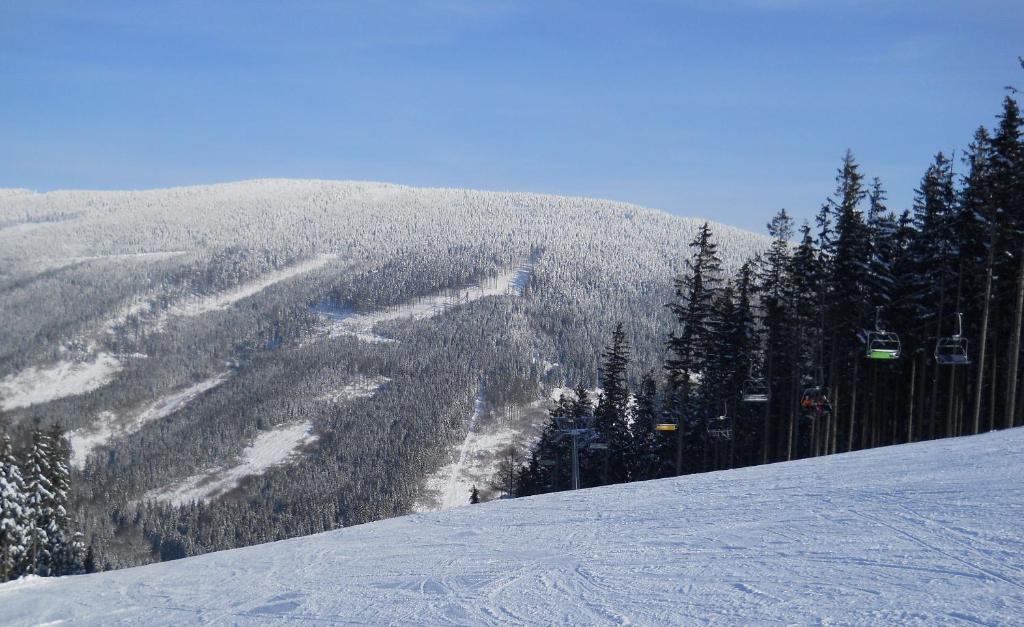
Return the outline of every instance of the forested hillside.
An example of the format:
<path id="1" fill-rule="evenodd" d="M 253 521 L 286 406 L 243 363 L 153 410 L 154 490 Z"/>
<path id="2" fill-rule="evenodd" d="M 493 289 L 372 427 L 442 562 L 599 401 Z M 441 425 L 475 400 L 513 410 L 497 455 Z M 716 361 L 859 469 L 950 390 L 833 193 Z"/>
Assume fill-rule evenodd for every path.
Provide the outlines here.
<path id="1" fill-rule="evenodd" d="M 1024 423 L 1020 364 L 1024 315 L 1024 127 L 1016 100 L 1006 97 L 994 131 L 979 128 L 959 164 L 940 151 L 924 172 L 911 209 L 890 210 L 882 181 L 868 178 L 849 151 L 842 160 L 833 194 L 824 202 L 813 224 L 796 225 L 783 209 L 768 224 L 771 246 L 735 271 L 729 271 L 707 224 L 690 243 L 685 269 L 677 276 L 675 296 L 668 304 L 675 320 L 664 329 L 665 359 L 652 364 L 642 349 L 632 356 L 625 325 L 609 336 L 602 357 L 601 393 L 594 399 L 584 379 L 552 409 L 545 430 L 517 475 L 521 495 L 736 467 L 1007 428 Z M 648 372 L 638 384 L 630 377 L 638 365 Z"/>
<path id="2" fill-rule="evenodd" d="M 661 357 L 673 282 L 700 223 L 621 203 L 538 195 L 413 188 L 373 183 L 270 180 L 141 192 L 68 191 L 37 194 L 21 190 L 0 194 L 0 421 L 21 449 L 34 425 L 61 425 L 70 436 L 74 519 L 102 565 L 116 567 L 305 534 L 405 513 L 415 505 L 433 507 L 426 480 L 451 465 L 470 428 L 514 428 L 522 450 L 535 435 L 528 415 L 513 425 L 505 419 L 541 402 L 546 388 L 572 381 L 597 383 L 598 348 L 619 320 L 629 320 L 629 339 L 641 361 L 656 363 Z M 715 227 L 728 270 L 765 248 L 768 239 L 728 227 Z M 481 421 L 471 424 L 480 399 Z"/>

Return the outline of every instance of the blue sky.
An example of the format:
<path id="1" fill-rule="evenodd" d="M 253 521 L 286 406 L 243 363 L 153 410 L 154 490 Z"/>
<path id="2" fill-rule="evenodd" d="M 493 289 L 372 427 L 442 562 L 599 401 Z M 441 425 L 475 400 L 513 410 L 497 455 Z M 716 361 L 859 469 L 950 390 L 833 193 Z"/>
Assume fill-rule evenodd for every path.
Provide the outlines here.
<path id="1" fill-rule="evenodd" d="M 1 0 L 0 19 L 0 187 L 141 189 L 272 176 L 377 180 L 416 185 L 547 192 L 613 198 L 761 230 L 771 213 L 783 206 L 800 218 L 811 217 L 830 190 L 843 150 L 851 147 L 868 175 L 882 177 L 894 209 L 909 207 L 913 189 L 935 151 L 963 149 L 978 124 L 992 125 L 1007 84 L 1024 82 L 1016 57 L 1024 52 L 1024 3 L 1016 1 L 748 0 L 499 1 L 414 0 L 406 2 L 60 2 Z"/>

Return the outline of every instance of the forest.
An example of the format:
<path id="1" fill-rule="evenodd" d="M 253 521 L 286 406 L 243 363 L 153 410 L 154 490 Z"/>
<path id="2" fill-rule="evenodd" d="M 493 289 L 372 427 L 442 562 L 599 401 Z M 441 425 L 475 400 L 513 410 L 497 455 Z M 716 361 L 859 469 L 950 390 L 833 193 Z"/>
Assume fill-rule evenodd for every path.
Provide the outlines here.
<path id="1" fill-rule="evenodd" d="M 522 495 L 753 465 L 1014 427 L 1024 422 L 1021 394 L 1021 328 L 1024 311 L 1024 144 L 1017 100 L 1007 95 L 994 130 L 979 127 L 959 161 L 939 151 L 924 172 L 911 209 L 895 212 L 886 205 L 886 191 L 878 177 L 869 180 L 848 150 L 837 173 L 835 191 L 820 208 L 814 222 L 797 225 L 783 209 L 767 224 L 771 245 L 732 273 L 724 271 L 710 225 L 705 224 L 690 244 L 685 269 L 675 280 L 675 299 L 667 305 L 675 319 L 665 336 L 665 355 L 660 364 L 632 363 L 623 323 L 618 324 L 603 354 L 599 393 L 589 392 L 583 380 L 575 393 L 563 394 L 525 465 L 517 471 L 516 494 Z"/>

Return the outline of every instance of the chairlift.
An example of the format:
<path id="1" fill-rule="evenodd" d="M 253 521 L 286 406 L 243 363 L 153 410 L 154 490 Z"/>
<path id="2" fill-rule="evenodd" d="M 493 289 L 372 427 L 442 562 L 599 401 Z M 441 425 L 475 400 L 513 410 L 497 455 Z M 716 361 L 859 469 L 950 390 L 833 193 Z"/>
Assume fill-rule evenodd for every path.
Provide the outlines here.
<path id="1" fill-rule="evenodd" d="M 707 426 L 707 430 L 708 436 L 714 439 L 731 440 L 733 433 L 731 426 L 731 420 L 725 407 L 725 414 L 709 419 Z"/>
<path id="2" fill-rule="evenodd" d="M 801 397 L 801 407 L 805 414 L 812 418 L 820 418 L 831 412 L 832 409 L 825 388 L 818 386 L 805 389 Z"/>
<path id="3" fill-rule="evenodd" d="M 742 389 L 742 401 L 750 403 L 762 403 L 769 401 L 769 392 L 767 384 L 763 378 L 749 378 L 744 383 Z"/>
<path id="4" fill-rule="evenodd" d="M 968 353 L 968 343 L 966 338 L 962 337 L 962 313 L 957 313 L 957 331 L 953 336 L 938 338 L 935 348 L 934 355 L 935 360 L 938 365 L 949 365 L 953 366 L 962 365 L 967 365 L 971 364 Z"/>
<path id="5" fill-rule="evenodd" d="M 884 330 L 881 324 L 880 315 L 881 307 L 876 307 L 875 330 L 865 331 L 866 358 L 876 360 L 894 360 L 899 358 L 901 354 L 901 346 L 899 337 L 896 333 Z"/>

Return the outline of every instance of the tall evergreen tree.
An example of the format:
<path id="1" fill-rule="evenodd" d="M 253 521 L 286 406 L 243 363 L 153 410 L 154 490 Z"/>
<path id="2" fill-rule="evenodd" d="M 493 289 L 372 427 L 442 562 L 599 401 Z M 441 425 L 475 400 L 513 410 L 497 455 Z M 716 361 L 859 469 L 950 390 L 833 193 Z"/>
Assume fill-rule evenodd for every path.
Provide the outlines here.
<path id="1" fill-rule="evenodd" d="M 686 419 L 689 408 L 692 378 L 703 370 L 707 345 L 715 328 L 713 298 L 722 281 L 721 264 L 709 224 L 704 222 L 695 239 L 689 245 L 692 252 L 686 263 L 687 271 L 675 281 L 676 296 L 681 300 L 668 305 L 676 317 L 679 329 L 670 333 L 667 342 L 668 355 L 666 359 L 667 387 L 666 409 L 677 425 L 675 472 L 682 475 L 685 448 L 696 449 L 701 443 L 693 424 L 688 424 Z"/>
<path id="2" fill-rule="evenodd" d="M 28 519 L 27 515 L 25 485 L 8 435 L 0 432 L 0 583 L 19 576 L 26 558 L 28 538 Z"/>
<path id="3" fill-rule="evenodd" d="M 608 447 L 602 454 L 602 483 L 619 483 L 629 480 L 630 463 L 628 458 L 631 446 L 630 435 L 627 415 L 630 397 L 627 381 L 627 368 L 630 360 L 629 347 L 622 322 L 618 323 L 612 335 L 611 344 L 603 351 L 602 381 L 603 392 L 595 410 L 595 427 Z"/>

